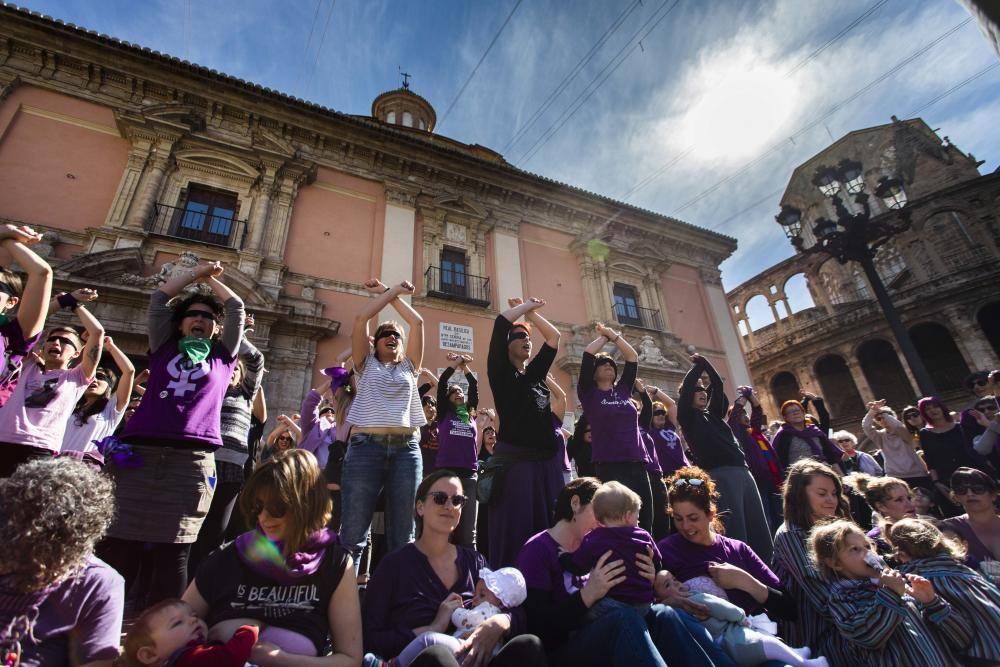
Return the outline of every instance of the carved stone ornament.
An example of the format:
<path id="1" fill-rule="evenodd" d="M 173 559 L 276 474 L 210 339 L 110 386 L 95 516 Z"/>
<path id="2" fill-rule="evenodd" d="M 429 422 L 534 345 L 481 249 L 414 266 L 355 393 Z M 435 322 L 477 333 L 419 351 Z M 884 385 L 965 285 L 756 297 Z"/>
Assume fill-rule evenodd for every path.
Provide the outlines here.
<path id="1" fill-rule="evenodd" d="M 445 236 L 447 241 L 455 243 L 464 244 L 468 243 L 467 234 L 467 228 L 463 225 L 446 221 L 445 228 Z"/>
<path id="2" fill-rule="evenodd" d="M 676 361 L 669 359 L 665 357 L 652 336 L 647 334 L 640 339 L 638 346 L 638 360 L 641 364 L 660 366 L 666 366 L 672 368 L 679 368 L 680 364 Z"/>
<path id="3" fill-rule="evenodd" d="M 199 263 L 199 258 L 193 253 L 186 251 L 181 253 L 176 262 L 168 262 L 162 265 L 158 273 L 148 276 L 142 276 L 131 273 L 124 273 L 121 277 L 122 284 L 140 287 L 149 287 L 155 289 L 160 287 L 173 277 L 193 270 Z M 184 292 L 193 293 L 197 292 L 206 294 L 211 293 L 211 288 L 203 283 L 190 283 L 184 288 Z"/>

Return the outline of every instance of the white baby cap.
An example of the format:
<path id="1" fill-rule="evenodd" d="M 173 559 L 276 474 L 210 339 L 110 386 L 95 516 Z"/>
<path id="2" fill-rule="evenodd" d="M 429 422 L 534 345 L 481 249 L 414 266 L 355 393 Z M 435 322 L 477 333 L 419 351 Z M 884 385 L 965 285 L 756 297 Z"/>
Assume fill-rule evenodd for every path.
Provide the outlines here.
<path id="1" fill-rule="evenodd" d="M 485 567 L 480 569 L 479 574 L 480 578 L 484 580 L 488 589 L 496 595 L 506 608 L 517 607 L 525 601 L 527 596 L 526 583 L 522 573 L 518 569 L 511 567 L 504 567 L 494 571 Z"/>

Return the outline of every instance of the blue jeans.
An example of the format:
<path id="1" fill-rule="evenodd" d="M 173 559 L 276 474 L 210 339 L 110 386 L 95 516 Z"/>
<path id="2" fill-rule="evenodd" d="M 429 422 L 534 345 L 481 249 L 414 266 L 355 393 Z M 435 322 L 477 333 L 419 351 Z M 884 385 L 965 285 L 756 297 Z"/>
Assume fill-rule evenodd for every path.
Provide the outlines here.
<path id="1" fill-rule="evenodd" d="M 361 553 L 367 541 L 378 495 L 385 490 L 385 531 L 387 554 L 412 541 L 414 533 L 414 508 L 416 489 L 422 477 L 422 461 L 417 437 L 408 435 L 391 435 L 358 433 L 351 436 L 343 466 L 341 489 L 343 508 L 342 516 L 341 543 L 350 552 L 357 572 Z"/>
<path id="2" fill-rule="evenodd" d="M 666 663 L 655 646 L 645 619 L 631 606 L 623 606 L 611 610 L 583 626 L 557 651 L 550 655 L 552 665 L 571 665 L 578 667 L 666 667 Z"/>

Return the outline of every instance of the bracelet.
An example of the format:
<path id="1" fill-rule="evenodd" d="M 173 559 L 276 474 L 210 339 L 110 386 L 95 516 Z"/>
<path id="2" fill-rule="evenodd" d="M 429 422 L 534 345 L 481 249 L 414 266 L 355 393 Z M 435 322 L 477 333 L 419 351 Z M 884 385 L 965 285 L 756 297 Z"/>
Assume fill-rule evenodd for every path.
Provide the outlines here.
<path id="1" fill-rule="evenodd" d="M 79 301 L 70 293 L 63 293 L 58 295 L 56 299 L 60 307 L 63 308 L 74 310 L 79 306 Z"/>

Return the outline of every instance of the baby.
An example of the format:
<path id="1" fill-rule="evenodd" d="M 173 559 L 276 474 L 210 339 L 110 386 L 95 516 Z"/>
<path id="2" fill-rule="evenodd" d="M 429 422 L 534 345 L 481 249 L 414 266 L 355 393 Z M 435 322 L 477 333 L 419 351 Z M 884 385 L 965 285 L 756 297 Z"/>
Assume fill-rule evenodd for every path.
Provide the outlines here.
<path id="1" fill-rule="evenodd" d="M 364 655 L 363 667 L 406 667 L 426 648 L 436 645 L 445 645 L 453 653 L 463 646 L 463 641 L 481 624 L 488 619 L 509 609 L 518 606 L 524 602 L 527 596 L 526 582 L 521 572 L 514 567 L 506 567 L 493 571 L 485 567 L 480 570 L 470 609 L 459 607 L 452 613 L 452 623 L 457 630 L 451 635 L 428 631 L 418 636 L 405 647 L 399 656 L 388 660 L 369 654 Z M 501 648 L 497 645 L 495 652 Z"/>
<path id="2" fill-rule="evenodd" d="M 636 561 L 637 554 L 652 555 L 656 569 L 660 568 L 662 557 L 651 535 L 637 526 L 642 499 L 629 488 L 615 481 L 602 484 L 596 491 L 591 504 L 596 518 L 601 525 L 590 531 L 584 538 L 576 551 L 561 554 L 559 558 L 560 564 L 565 571 L 581 576 L 590 572 L 604 554 L 609 551 L 614 552 L 608 561 L 623 560 L 625 580 L 610 589 L 607 596 L 591 608 L 592 616 L 606 613 L 610 607 L 619 607 L 623 604 L 644 609 L 648 608 L 654 600 L 653 585 L 638 569 Z"/>
<path id="3" fill-rule="evenodd" d="M 149 608 L 138 618 L 126 636 L 123 655 L 118 662 L 128 667 L 245 667 L 258 637 L 258 629 L 253 626 L 241 626 L 225 644 L 206 644 L 207 626 L 187 603 L 177 599 L 167 599 Z"/>
<path id="4" fill-rule="evenodd" d="M 750 622 L 743 609 L 716 595 L 699 592 L 689 594 L 687 598 L 708 608 L 709 617 L 701 621 L 729 657 L 741 667 L 753 667 L 769 660 L 776 660 L 793 667 L 829 667 L 825 657 L 810 658 L 811 652 L 808 647 L 794 649 L 784 644 L 780 638 L 767 635 L 750 628 Z M 665 570 L 659 573 L 656 580 L 656 596 L 661 599 L 675 595 L 681 595 L 679 588 L 680 582 Z"/>

